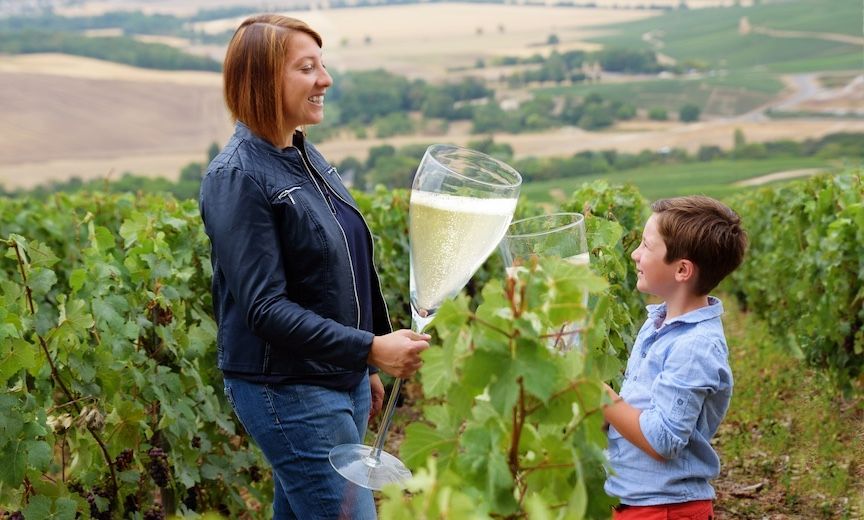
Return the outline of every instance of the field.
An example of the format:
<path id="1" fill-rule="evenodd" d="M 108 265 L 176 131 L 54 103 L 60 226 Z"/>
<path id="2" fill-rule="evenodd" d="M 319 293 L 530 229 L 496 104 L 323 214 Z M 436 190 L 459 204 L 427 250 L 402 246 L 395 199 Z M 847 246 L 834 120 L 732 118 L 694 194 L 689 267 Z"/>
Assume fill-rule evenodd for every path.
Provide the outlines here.
<path id="1" fill-rule="evenodd" d="M 558 48 L 582 47 L 585 39 L 601 33 L 591 30 L 592 26 L 646 19 L 656 15 L 657 11 L 602 9 L 578 9 L 552 6 L 498 5 L 449 3 L 445 5 L 431 4 L 288 12 L 284 14 L 302 19 L 321 32 L 325 45 L 325 62 L 339 69 L 372 69 L 381 67 L 398 74 L 435 80 L 445 79 L 448 69 L 473 66 L 478 58 L 509 55 L 527 56 L 537 52 L 548 53 L 547 36 L 555 33 L 562 43 Z M 219 33 L 234 29 L 244 17 L 198 23 L 195 28 L 208 33 Z"/>
<path id="2" fill-rule="evenodd" d="M 67 16 L 93 16 L 116 10 L 141 11 L 147 13 L 156 13 L 171 14 L 180 16 L 191 15 L 201 9 L 211 8 L 213 4 L 212 0 L 184 0 L 180 1 L 172 0 L 86 0 L 82 2 L 72 2 L 68 5 L 57 6 L 54 12 Z M 600 7 L 643 8 L 648 5 L 654 6 L 675 7 L 679 5 L 680 0 L 594 0 L 592 3 Z M 268 2 L 260 0 L 230 0 L 230 6 L 245 6 L 264 9 L 272 9 L 274 5 L 284 8 L 292 5 L 303 6 L 308 5 L 307 0 L 284 0 L 277 2 Z M 715 6 L 732 6 L 736 0 L 690 0 L 686 3 L 692 8 Z M 545 3 L 552 6 L 562 2 L 552 0 Z M 325 8 L 329 5 L 328 1 L 320 2 L 319 6 Z M 747 5 L 751 2 L 745 1 L 740 3 Z"/>
<path id="3" fill-rule="evenodd" d="M 117 176 L 128 171 L 143 175 L 175 178 L 186 163 L 201 160 L 211 142 L 223 143 L 232 130 L 223 104 L 219 74 L 152 71 L 64 55 L 0 56 L 0 80 L 4 86 L 0 101 L 0 184 L 9 189 L 32 186 L 52 180 Z M 667 24 L 680 23 L 649 9 L 583 9 L 549 6 L 454 4 L 447 3 L 305 11 L 293 13 L 308 20 L 325 35 L 325 58 L 333 69 L 382 67 L 397 73 L 437 81 L 466 73 L 446 72 L 451 68 L 472 66 L 478 57 L 509 54 L 523 55 L 550 51 L 545 39 L 554 32 L 561 40 L 560 50 L 597 45 L 616 23 L 643 30 L 661 18 Z M 726 74 L 689 80 L 636 81 L 612 79 L 599 85 L 555 88 L 551 93 L 598 91 L 612 99 L 638 99 L 674 110 L 687 101 L 703 104 L 706 120 L 695 124 L 627 122 L 597 134 L 570 127 L 537 134 L 495 135 L 497 141 L 512 144 L 517 157 L 567 155 L 586 149 L 616 149 L 627 152 L 680 146 L 694 152 L 701 144 L 730 147 L 734 130 L 740 128 L 751 142 L 788 138 L 798 140 L 840 131 L 863 131 L 864 121 L 835 119 L 768 120 L 756 113 L 739 117 L 730 116 L 764 106 L 774 95 L 786 96 L 779 81 L 766 71 L 730 71 Z M 110 7 L 181 14 L 181 10 L 210 5 L 202 1 L 127 2 L 82 2 L 66 14 L 99 14 Z M 363 159 L 370 148 L 386 141 L 345 137 L 319 146 L 333 162 L 351 155 Z M 453 124 L 447 134 L 396 137 L 385 142 L 398 146 L 411 143 L 452 142 L 462 145 L 481 136 L 470 135 L 469 125 Z M 860 89 L 831 109 L 862 105 Z M 214 32 L 234 26 L 238 20 L 209 22 L 205 27 Z M 805 53 L 798 62 L 819 66 L 820 55 Z M 689 1 L 689 7 L 716 6 L 731 2 Z M 621 38 L 641 38 L 641 32 L 629 30 Z M 777 26 L 787 31 L 802 28 L 790 22 Z M 221 57 L 221 48 L 197 49 Z M 178 45 L 189 44 L 177 39 L 164 41 Z M 690 9 L 690 15 L 697 16 L 704 10 Z M 671 40 L 665 52 L 674 54 Z M 597 5 L 628 4 L 602 1 Z"/>
<path id="4" fill-rule="evenodd" d="M 527 184 L 521 191 L 523 196 L 536 202 L 551 202 L 554 197 L 573 192 L 582 183 L 603 179 L 613 183 L 627 183 L 635 185 L 642 194 L 649 200 L 666 197 L 690 194 L 702 194 L 721 198 L 744 188 L 747 180 L 780 172 L 791 172 L 789 176 L 800 175 L 809 175 L 822 168 L 827 169 L 833 166 L 825 160 L 813 158 L 785 158 L 783 159 L 723 161 L 704 163 L 661 165 L 600 175 L 592 175 L 560 180 Z M 764 180 L 780 180 L 783 176 L 778 175 Z"/>
<path id="5" fill-rule="evenodd" d="M 764 4 L 747 8 L 708 9 L 675 11 L 655 21 L 641 21 L 615 26 L 612 35 L 601 37 L 593 41 L 607 45 L 638 46 L 649 47 L 642 35 L 653 34 L 654 48 L 679 61 L 690 60 L 725 69 L 749 69 L 788 73 L 822 70 L 861 70 L 861 47 L 864 43 L 861 33 L 861 4 L 855 0 L 819 0 L 810 2 Z M 742 29 L 742 18 L 746 18 L 750 31 Z M 777 30 L 798 32 L 793 38 Z"/>

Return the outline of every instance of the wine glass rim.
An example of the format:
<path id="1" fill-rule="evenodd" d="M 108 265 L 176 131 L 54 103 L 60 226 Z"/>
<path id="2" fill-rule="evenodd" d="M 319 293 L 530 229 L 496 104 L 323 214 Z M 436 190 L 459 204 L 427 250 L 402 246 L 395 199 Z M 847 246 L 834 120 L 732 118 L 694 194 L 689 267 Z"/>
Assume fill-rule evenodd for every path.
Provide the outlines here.
<path id="1" fill-rule="evenodd" d="M 552 229 L 548 229 L 540 231 L 513 234 L 509 233 L 506 236 L 510 238 L 523 238 L 541 236 L 547 234 L 564 230 L 577 226 L 582 226 L 584 223 L 584 215 L 577 212 L 558 212 L 554 213 L 534 216 L 521 219 L 512 222 L 509 227 L 529 221 L 541 219 L 550 219 L 550 218 L 567 216 L 571 217 L 575 215 L 576 217 L 573 221 L 556 227 Z"/>
<path id="2" fill-rule="evenodd" d="M 487 186 L 499 188 L 514 188 L 519 187 L 522 183 L 522 176 L 517 170 L 508 164 L 496 158 L 482 152 L 476 150 L 455 145 L 445 144 L 433 144 L 428 147 L 426 153 L 442 167 L 455 176 L 468 181 Z M 454 170 L 441 162 L 436 154 L 443 150 L 449 150 L 464 153 L 492 161 L 501 167 L 508 174 L 513 177 L 513 182 L 509 183 L 505 182 L 490 182 L 466 176 Z M 483 168 L 484 172 L 488 169 Z"/>

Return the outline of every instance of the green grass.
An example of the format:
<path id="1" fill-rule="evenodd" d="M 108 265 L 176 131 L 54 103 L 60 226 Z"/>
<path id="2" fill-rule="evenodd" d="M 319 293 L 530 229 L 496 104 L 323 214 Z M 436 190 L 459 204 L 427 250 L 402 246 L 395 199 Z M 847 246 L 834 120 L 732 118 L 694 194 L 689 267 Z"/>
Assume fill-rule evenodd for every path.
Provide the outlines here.
<path id="1" fill-rule="evenodd" d="M 774 518 L 777 513 L 787 514 L 782 518 L 832 519 L 861 518 L 864 513 L 864 451 L 860 449 L 864 439 L 864 388 L 859 387 L 859 395 L 844 398 L 831 388 L 825 375 L 808 367 L 791 355 L 760 321 L 738 310 L 732 298 L 727 296 L 724 300 L 727 313 L 724 317 L 735 388 L 731 406 L 715 440 L 723 467 L 720 478 L 716 483 L 719 497 L 718 504 L 726 517 L 740 519 Z M 731 496 L 736 490 L 760 482 L 765 483 L 764 488 L 749 498 Z"/>
<path id="2" fill-rule="evenodd" d="M 778 72 L 796 72 L 846 69 L 861 66 L 861 49 L 859 45 L 808 38 L 776 38 L 759 34 L 739 35 L 738 28 L 740 18 L 747 17 L 751 24 L 775 29 L 814 32 L 829 32 L 861 37 L 861 3 L 857 0 L 810 0 L 806 1 L 772 3 L 751 7 L 733 7 L 670 11 L 662 16 L 636 22 L 605 27 L 616 33 L 611 36 L 600 37 L 593 41 L 606 45 L 648 49 L 648 44 L 641 40 L 642 34 L 651 31 L 661 32 L 664 45 L 662 52 L 678 60 L 692 60 L 716 68 L 743 70 L 757 68 Z"/>
<path id="3" fill-rule="evenodd" d="M 547 88 L 540 91 L 554 95 L 572 94 L 583 96 L 595 92 L 607 99 L 629 103 L 641 108 L 663 107 L 675 112 L 682 106 L 689 103 L 702 107 L 706 113 L 724 115 L 736 115 L 748 112 L 766 103 L 783 89 L 783 84 L 770 72 L 734 72 L 720 76 L 709 76 L 691 79 L 653 79 L 622 83 L 606 83 Z"/>
<path id="4" fill-rule="evenodd" d="M 632 184 L 649 200 L 666 197 L 690 194 L 701 194 L 722 198 L 748 188 L 732 186 L 733 182 L 781 171 L 820 167 L 831 167 L 831 163 L 825 159 L 792 157 L 761 160 L 725 160 L 701 163 L 658 165 L 633 170 L 561 179 L 550 181 L 525 183 L 521 190 L 522 196 L 534 202 L 553 202 L 553 197 L 551 193 L 559 190 L 565 194 L 571 193 L 583 183 L 603 179 L 611 183 Z"/>

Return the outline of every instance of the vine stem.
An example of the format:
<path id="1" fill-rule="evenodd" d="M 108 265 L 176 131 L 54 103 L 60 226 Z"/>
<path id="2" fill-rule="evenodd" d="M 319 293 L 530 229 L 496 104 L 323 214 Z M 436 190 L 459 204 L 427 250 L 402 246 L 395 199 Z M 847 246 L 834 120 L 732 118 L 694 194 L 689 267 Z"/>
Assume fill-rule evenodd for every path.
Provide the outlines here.
<path id="1" fill-rule="evenodd" d="M 513 432 L 508 459 L 510 471 L 519 489 L 519 503 L 523 502 L 527 488 L 521 477 L 521 468 L 519 462 L 519 446 L 526 415 L 524 384 L 524 379 L 520 376 L 517 380 L 519 388 L 519 395 L 517 403 L 514 407 L 513 416 Z"/>
<path id="2" fill-rule="evenodd" d="M 67 397 L 74 408 L 80 415 L 81 409 L 78 402 L 81 398 L 76 397 L 65 384 L 60 376 L 59 371 L 50 353 L 47 343 L 43 337 L 37 331 L 36 336 L 50 366 L 52 378 Z M 91 425 L 86 425 L 87 430 L 97 443 L 105 459 L 109 469 L 112 483 L 112 492 L 116 501 L 118 489 L 115 470 L 109 453 L 107 447 L 95 429 Z M 24 260 L 17 241 L 11 240 L 13 246 L 15 250 L 24 285 L 27 302 L 32 315 L 36 315 L 35 304 L 33 300 L 32 290 L 29 286 L 26 273 Z"/>

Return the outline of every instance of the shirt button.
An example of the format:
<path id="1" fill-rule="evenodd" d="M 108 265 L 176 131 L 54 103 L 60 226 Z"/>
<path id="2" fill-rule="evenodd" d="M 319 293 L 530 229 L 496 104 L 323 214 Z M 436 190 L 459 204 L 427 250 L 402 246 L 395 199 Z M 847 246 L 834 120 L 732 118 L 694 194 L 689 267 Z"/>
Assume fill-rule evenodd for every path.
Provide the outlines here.
<path id="1" fill-rule="evenodd" d="M 641 353 L 641 357 L 644 358 L 646 357 L 646 352 L 644 351 Z"/>
<path id="2" fill-rule="evenodd" d="M 679 405 L 681 405 L 685 402 L 683 400 L 679 398 L 677 401 L 678 406 Z"/>

